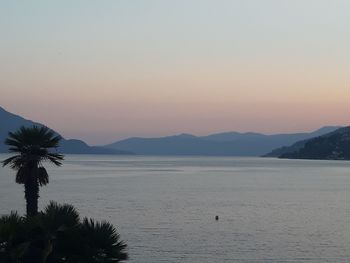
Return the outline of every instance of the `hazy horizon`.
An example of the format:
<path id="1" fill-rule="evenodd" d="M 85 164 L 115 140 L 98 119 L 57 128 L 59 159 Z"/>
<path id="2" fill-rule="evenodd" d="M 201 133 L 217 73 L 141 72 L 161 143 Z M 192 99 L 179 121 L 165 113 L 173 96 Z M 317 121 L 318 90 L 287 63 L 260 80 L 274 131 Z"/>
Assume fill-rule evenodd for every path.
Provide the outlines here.
<path id="1" fill-rule="evenodd" d="M 176 133 L 171 133 L 165 134 L 159 133 L 149 134 L 151 135 L 140 134 L 128 135 L 124 137 L 119 137 L 116 135 L 111 139 L 107 141 L 107 139 L 102 137 L 97 134 L 95 136 L 96 142 L 89 142 L 88 140 L 84 140 L 91 145 L 101 146 L 102 145 L 106 145 L 118 141 L 134 137 L 151 138 L 156 138 L 172 136 L 183 135 L 188 134 L 186 135 L 202 136 L 206 136 L 215 134 L 219 134 L 232 132 L 245 133 L 257 133 L 267 135 L 286 134 L 291 133 L 289 134 L 302 133 L 309 133 L 314 132 L 320 129 L 328 127 L 341 127 L 341 125 L 333 125 L 324 125 L 320 127 L 316 127 L 311 130 L 302 130 L 274 132 L 268 132 L 248 130 L 249 131 L 241 130 L 214 130 L 210 132 L 206 133 L 198 134 L 193 133 L 184 131 L 179 131 Z M 48 125 L 47 124 L 38 120 L 32 119 L 31 117 L 25 116 L 20 115 L 15 112 L 11 112 L 9 109 L 3 108 L 0 104 L 0 108 L 2 108 L 6 111 L 24 118 L 31 121 L 40 123 L 44 125 Z M 67 136 L 64 132 L 62 134 L 59 130 L 55 130 L 58 132 L 66 139 L 85 139 L 83 138 L 75 137 L 71 137 Z"/>
<path id="2" fill-rule="evenodd" d="M 276 133 L 312 131 L 327 125 L 348 125 L 350 108 L 350 77 L 348 71 L 350 67 L 350 32 L 349 1 L 303 0 L 229 1 L 190 0 L 168 1 L 157 0 L 123 1 L 65 1 L 55 2 L 40 1 L 34 2 L 9 1 L 0 3 L 0 106 L 11 112 L 45 124 L 69 138 L 80 138 L 91 144 L 102 144 L 133 136 L 155 137 L 183 133 L 202 135 L 226 131 Z"/>

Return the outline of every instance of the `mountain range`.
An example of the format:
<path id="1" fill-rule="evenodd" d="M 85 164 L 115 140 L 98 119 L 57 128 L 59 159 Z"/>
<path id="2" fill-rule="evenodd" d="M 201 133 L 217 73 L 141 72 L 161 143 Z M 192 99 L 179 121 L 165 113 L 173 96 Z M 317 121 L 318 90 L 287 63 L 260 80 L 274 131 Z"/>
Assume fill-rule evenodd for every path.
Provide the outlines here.
<path id="1" fill-rule="evenodd" d="M 114 143 L 102 146 L 90 146 L 81 140 L 75 139 L 62 139 L 60 149 L 61 153 L 74 154 L 129 154 L 152 155 L 191 155 L 214 156 L 255 156 L 288 157 L 293 158 L 299 156 L 294 153 L 310 145 L 309 141 L 313 138 L 329 138 L 324 136 L 335 133 L 339 128 L 338 126 L 327 126 L 312 132 L 306 133 L 275 134 L 269 135 L 251 132 L 244 133 L 232 132 L 217 133 L 205 136 L 197 136 L 189 134 L 182 134 L 157 138 L 150 138 L 134 137 L 118 141 Z M 4 144 L 4 139 L 8 136 L 8 132 L 17 130 L 21 126 L 43 125 L 43 124 L 26 119 L 18 115 L 11 113 L 0 107 L 0 152 L 7 152 L 7 148 Z M 347 152 L 343 148 L 342 152 Z"/>
<path id="2" fill-rule="evenodd" d="M 309 133 L 302 133 L 282 134 L 268 135 L 257 133 L 244 133 L 232 132 L 218 133 L 206 136 L 197 136 L 189 134 L 183 134 L 158 138 L 144 138 L 136 137 L 123 140 L 104 146 L 105 148 L 114 149 L 121 149 L 133 152 L 137 154 L 146 155 L 179 155 L 236 156 L 261 156 L 277 148 L 297 142 L 326 134 L 340 128 L 337 126 L 328 126 Z"/>
<path id="3" fill-rule="evenodd" d="M 7 147 L 4 142 L 8 135 L 8 132 L 17 130 L 20 126 L 29 126 L 36 125 L 41 126 L 43 124 L 29 120 L 15 114 L 11 113 L 0 107 L 0 152 L 7 152 Z M 94 146 L 89 146 L 84 142 L 80 140 L 72 139 L 67 139 L 63 138 L 60 143 L 61 145 L 59 149 L 62 153 L 73 154 L 130 154 L 130 151 L 124 151 L 116 149 L 110 149 L 102 147 Z"/>

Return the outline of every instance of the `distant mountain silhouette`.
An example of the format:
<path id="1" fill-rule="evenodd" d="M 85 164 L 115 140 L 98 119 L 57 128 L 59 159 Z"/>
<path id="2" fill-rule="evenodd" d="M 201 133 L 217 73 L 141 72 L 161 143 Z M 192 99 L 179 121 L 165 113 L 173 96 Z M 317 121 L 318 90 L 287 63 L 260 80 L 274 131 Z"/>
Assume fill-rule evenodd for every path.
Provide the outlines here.
<path id="1" fill-rule="evenodd" d="M 233 132 L 219 133 L 206 136 L 196 136 L 189 134 L 183 134 L 172 136 L 157 138 L 140 138 L 136 137 L 123 140 L 104 146 L 104 147 L 112 149 L 116 148 L 131 151 L 137 154 L 148 155 L 191 155 L 224 156 L 260 156 L 272 150 L 285 145 L 289 145 L 301 140 L 307 139 L 327 133 L 339 127 L 325 127 L 310 133 L 281 134 L 271 135 L 266 135 L 258 133 L 243 133 Z"/>
<path id="2" fill-rule="evenodd" d="M 20 116 L 14 114 L 7 111 L 0 106 L 0 152 L 7 152 L 7 147 L 4 142 L 8 135 L 8 132 L 17 130 L 20 126 L 28 126 L 37 125 L 41 126 L 42 124 L 25 119 Z M 87 145 L 86 143 L 80 140 L 70 139 L 69 140 L 62 138 L 61 145 L 59 149 L 62 153 L 75 154 L 130 154 L 130 151 L 124 151 L 116 149 L 111 149 L 100 147 L 95 147 Z"/>
<path id="3" fill-rule="evenodd" d="M 299 143 L 304 145 L 300 148 L 295 151 L 292 147 L 288 149 L 291 151 L 282 153 L 279 157 L 281 158 L 302 159 L 311 159 L 334 160 L 350 160 L 350 125 L 349 127 L 345 127 L 321 136 L 304 141 Z"/>

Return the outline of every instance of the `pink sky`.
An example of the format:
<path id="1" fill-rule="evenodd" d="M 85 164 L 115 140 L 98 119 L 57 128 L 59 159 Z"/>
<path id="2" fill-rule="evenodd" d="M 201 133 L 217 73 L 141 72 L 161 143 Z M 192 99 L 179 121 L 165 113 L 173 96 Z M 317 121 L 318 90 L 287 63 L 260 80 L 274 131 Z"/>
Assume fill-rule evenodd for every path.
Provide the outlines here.
<path id="1" fill-rule="evenodd" d="M 46 124 L 69 138 L 81 138 L 92 144 L 105 143 L 132 136 L 161 136 L 184 132 L 200 135 L 224 131 L 252 131 L 268 133 L 306 131 L 313 130 L 325 125 L 349 125 L 350 99 L 350 19 L 347 12 L 350 8 L 348 1 L 296 1 L 240 1 L 192 1 L 158 1 L 141 1 L 132 4 L 127 1 L 108 1 L 99 5 L 92 1 L 75 3 L 67 9 L 68 2 L 19 5 L 12 3 L 0 4 L 0 31 L 2 35 L 0 45 L 0 105 L 10 111 Z"/>

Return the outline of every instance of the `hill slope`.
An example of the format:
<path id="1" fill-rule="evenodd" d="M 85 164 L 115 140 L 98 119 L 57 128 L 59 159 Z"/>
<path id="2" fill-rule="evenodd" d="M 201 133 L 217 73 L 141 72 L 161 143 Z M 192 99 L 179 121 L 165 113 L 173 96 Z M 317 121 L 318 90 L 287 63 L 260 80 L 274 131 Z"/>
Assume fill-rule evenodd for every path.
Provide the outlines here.
<path id="1" fill-rule="evenodd" d="M 304 146 L 296 151 L 284 153 L 279 158 L 304 159 L 314 159 L 337 160 L 350 160 L 350 126 L 348 127 L 341 128 L 335 131 L 322 136 L 317 137 L 304 142 Z"/>
<path id="2" fill-rule="evenodd" d="M 7 147 L 4 143 L 9 131 L 13 131 L 17 130 L 20 126 L 28 126 L 37 125 L 41 126 L 42 124 L 25 119 L 15 114 L 11 113 L 0 107 L 0 153 L 7 152 Z M 131 154 L 127 151 L 123 151 L 116 149 L 109 149 L 101 147 L 93 147 L 88 145 L 84 142 L 80 140 L 73 139 L 69 140 L 62 138 L 61 145 L 59 149 L 62 153 L 75 154 Z"/>
<path id="3" fill-rule="evenodd" d="M 306 142 L 311 139 L 330 133 L 340 128 L 342 128 L 338 126 L 326 126 L 328 127 L 324 127 L 313 133 L 310 133 L 308 138 L 306 138 L 303 140 L 298 141 L 289 146 L 283 146 L 279 148 L 275 149 L 268 153 L 262 156 L 265 157 L 278 157 L 284 154 L 289 153 L 295 152 L 299 150 L 304 147 Z"/>
<path id="4" fill-rule="evenodd" d="M 131 151 L 137 154 L 152 155 L 201 155 L 224 156 L 260 156 L 276 148 L 320 135 L 336 129 L 338 127 L 326 127 L 311 133 L 281 134 L 271 135 L 267 135 L 256 133 L 243 133 L 231 132 L 214 134 L 200 137 L 188 134 L 183 134 L 172 136 L 157 138 L 131 138 L 123 140 L 104 146 L 112 149 L 116 148 Z"/>

